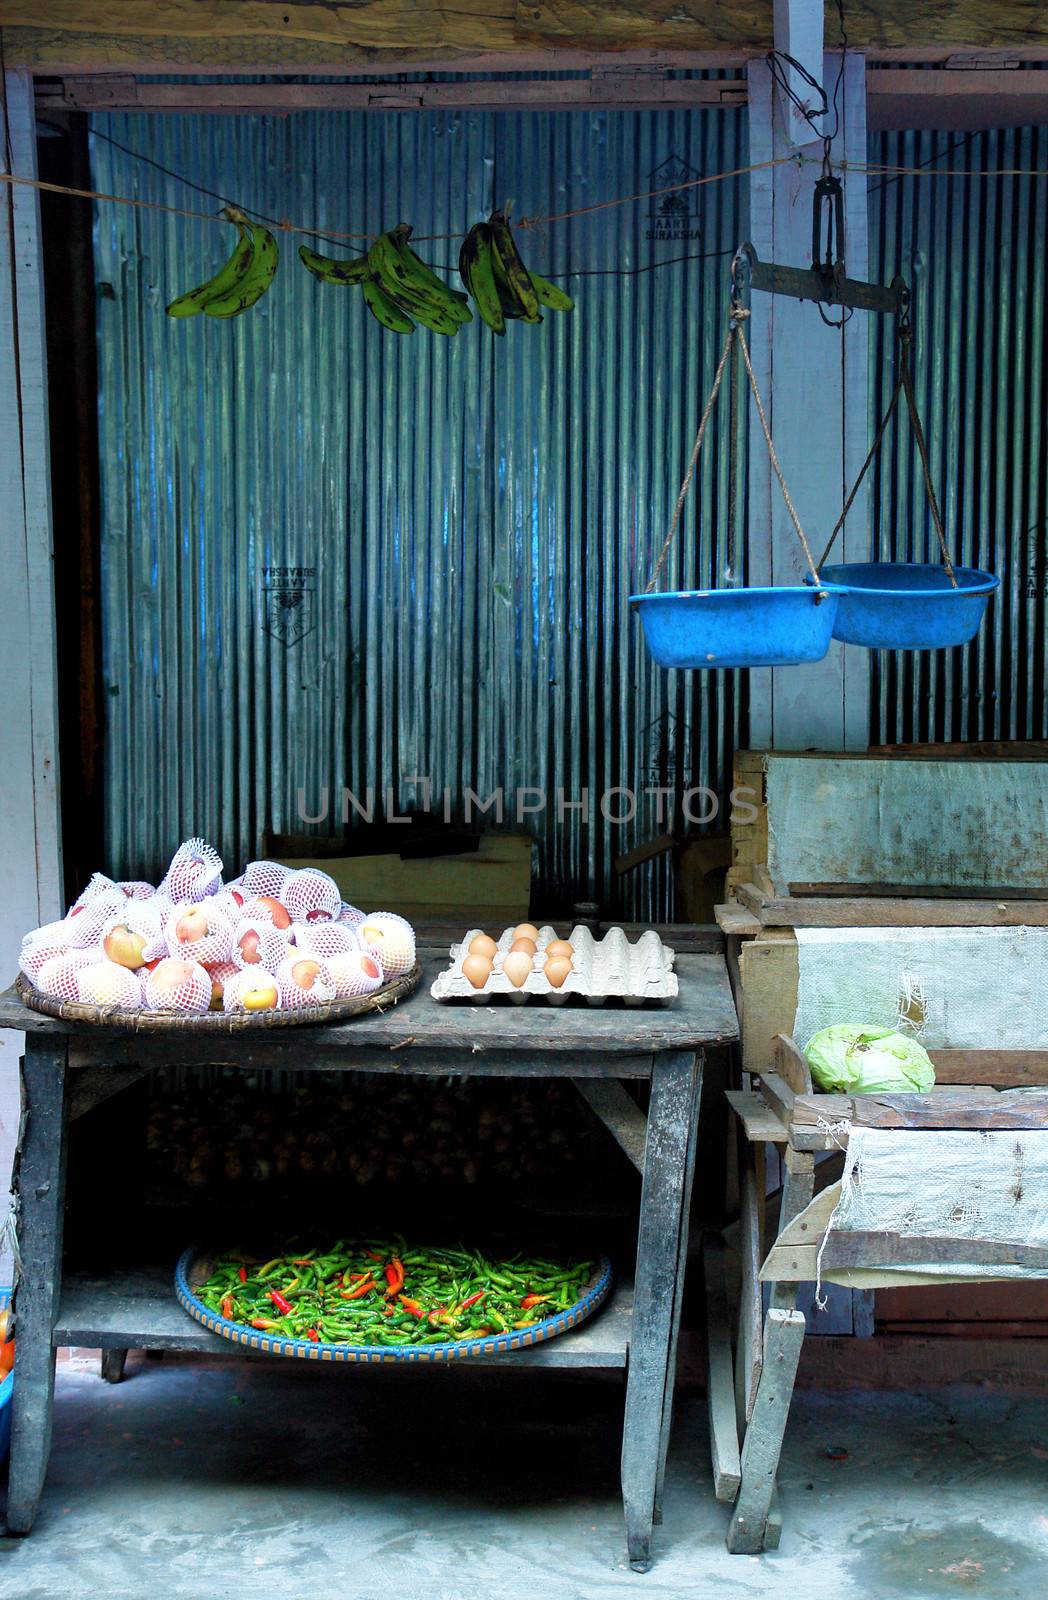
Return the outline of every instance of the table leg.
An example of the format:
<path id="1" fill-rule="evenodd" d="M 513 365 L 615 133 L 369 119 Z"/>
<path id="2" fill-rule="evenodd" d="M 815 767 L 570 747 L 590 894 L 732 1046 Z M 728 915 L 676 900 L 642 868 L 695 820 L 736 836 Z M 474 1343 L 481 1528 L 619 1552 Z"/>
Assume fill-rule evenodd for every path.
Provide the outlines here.
<path id="1" fill-rule="evenodd" d="M 672 1383 L 671 1363 L 680 1311 L 679 1287 L 681 1238 L 689 1201 L 689 1158 L 693 1147 L 700 1065 L 694 1053 L 665 1052 L 654 1056 L 638 1237 L 634 1309 L 630 1345 L 621 1470 L 629 1562 L 634 1571 L 645 1571 L 650 1564 L 652 1531 L 664 1433 L 668 1429 L 667 1386 Z"/>
<path id="2" fill-rule="evenodd" d="M 21 1069 L 23 1111 L 15 1173 L 21 1272 L 14 1294 L 16 1350 L 12 1399 L 12 1429 L 6 1528 L 13 1534 L 28 1534 L 36 1517 L 49 1455 L 52 1426 L 55 1356 L 53 1337 L 61 1279 L 65 1162 L 65 1100 L 67 1043 L 64 1037 L 28 1034 Z"/>
<path id="3" fill-rule="evenodd" d="M 103 1380 L 111 1384 L 117 1384 L 124 1380 L 126 1360 L 129 1352 L 127 1348 L 108 1348 L 101 1351 L 100 1374 Z"/>

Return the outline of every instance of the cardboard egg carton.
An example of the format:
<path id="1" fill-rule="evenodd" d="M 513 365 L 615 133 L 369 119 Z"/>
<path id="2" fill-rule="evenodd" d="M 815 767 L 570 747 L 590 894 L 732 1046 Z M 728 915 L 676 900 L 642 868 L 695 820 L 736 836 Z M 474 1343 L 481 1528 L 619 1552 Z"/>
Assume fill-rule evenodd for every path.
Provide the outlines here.
<path id="1" fill-rule="evenodd" d="M 568 938 L 573 948 L 573 968 L 560 988 L 555 988 L 543 972 L 545 946 L 561 937 L 551 926 L 540 928 L 532 970 L 521 987 L 514 986 L 501 970 L 514 938 L 514 929 L 506 929 L 501 935 L 490 976 L 482 988 L 474 988 L 461 969 L 472 939 L 484 930 L 470 929 L 461 942 L 450 947 L 451 966 L 440 973 L 431 987 L 431 996 L 438 1001 L 467 1000 L 480 1005 L 503 995 L 518 1005 L 537 997 L 552 1005 L 562 1005 L 575 995 L 595 1007 L 617 998 L 630 1007 L 652 1002 L 664 1005 L 678 994 L 678 980 L 672 969 L 676 953 L 663 944 L 656 930 L 647 930 L 632 945 L 621 927 L 613 927 L 599 940 L 584 926 L 573 928 Z"/>

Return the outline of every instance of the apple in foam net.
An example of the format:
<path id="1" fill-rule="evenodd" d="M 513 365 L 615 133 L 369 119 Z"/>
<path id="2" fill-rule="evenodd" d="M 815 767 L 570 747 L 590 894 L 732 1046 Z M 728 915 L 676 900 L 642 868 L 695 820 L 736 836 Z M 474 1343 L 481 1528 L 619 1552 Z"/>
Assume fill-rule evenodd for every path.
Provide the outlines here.
<path id="1" fill-rule="evenodd" d="M 210 930 L 206 911 L 199 905 L 194 905 L 186 910 L 175 923 L 175 933 L 178 940 L 183 943 L 194 943 L 206 938 Z"/>
<path id="2" fill-rule="evenodd" d="M 321 971 L 319 964 L 315 961 L 307 958 L 295 962 L 291 968 L 291 977 L 300 988 L 308 990 L 313 988 Z"/>
<path id="3" fill-rule="evenodd" d="M 249 902 L 245 903 L 245 913 L 249 915 L 255 907 L 260 907 L 268 914 L 275 928 L 286 929 L 291 926 L 291 918 L 287 910 L 279 900 L 272 896 L 261 895 L 255 897 Z"/>
<path id="4" fill-rule="evenodd" d="M 131 970 L 136 970 L 142 966 L 146 940 L 143 935 L 133 930 L 126 924 L 115 924 L 103 938 L 103 947 L 106 955 L 111 962 Z"/>
<path id="5" fill-rule="evenodd" d="M 276 1008 L 278 1001 L 278 990 L 270 974 L 264 973 L 256 982 L 241 989 L 240 996 L 244 1010 L 253 1012 Z"/>
<path id="6" fill-rule="evenodd" d="M 243 961 L 249 964 L 257 964 L 261 962 L 260 947 L 260 935 L 253 929 L 247 929 L 239 937 L 238 944 Z"/>

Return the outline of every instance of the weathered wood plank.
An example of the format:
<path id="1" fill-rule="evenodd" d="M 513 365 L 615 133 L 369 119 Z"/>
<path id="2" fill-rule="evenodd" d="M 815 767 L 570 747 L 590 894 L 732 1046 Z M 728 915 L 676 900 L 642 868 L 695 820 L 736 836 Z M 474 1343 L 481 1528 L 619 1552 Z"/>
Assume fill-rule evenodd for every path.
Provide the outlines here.
<path id="1" fill-rule="evenodd" d="M 734 1091 L 726 1091 L 726 1098 L 732 1109 L 742 1122 L 748 1140 L 778 1144 L 785 1144 L 789 1136 L 787 1127 L 762 1097 L 750 1091 Z"/>
<path id="2" fill-rule="evenodd" d="M 755 915 L 736 901 L 732 901 L 722 905 L 715 906 L 714 913 L 718 926 L 725 935 L 742 938 L 757 936 L 761 931 L 763 926 Z"/>
<path id="3" fill-rule="evenodd" d="M 12 1418 L 11 1450 L 6 1518 L 9 1533 L 28 1534 L 35 1520 L 49 1457 L 52 1427 L 55 1359 L 52 1338 L 62 1272 L 66 1131 L 64 1102 L 66 1079 L 66 1040 L 28 1037 L 22 1067 L 23 1116 L 15 1179 L 22 1272 L 13 1297 L 17 1334 L 11 1414 Z"/>
<path id="4" fill-rule="evenodd" d="M 676 1286 L 683 1214 L 687 1203 L 688 1155 L 697 1103 L 698 1066 L 694 1057 L 679 1053 L 657 1057 L 653 1072 L 638 1234 L 634 1321 L 631 1334 L 621 1467 L 629 1563 L 634 1570 L 646 1570 L 650 1563 L 657 1488 L 673 1340 L 679 1309 Z"/>
<path id="5" fill-rule="evenodd" d="M 775 1039 L 775 1057 L 778 1073 L 795 1095 L 809 1095 L 813 1092 L 810 1067 L 804 1052 L 790 1035 L 780 1034 Z"/>
<path id="6" fill-rule="evenodd" d="M 1048 926 L 1048 899 L 1023 899 L 1011 900 L 902 896 L 897 897 L 853 896 L 768 896 L 751 883 L 739 883 L 735 890 L 741 902 L 756 915 L 764 927 L 803 928 L 886 927 L 955 927 Z"/>
<path id="7" fill-rule="evenodd" d="M 755 1073 L 771 1068 L 774 1062 L 775 1036 L 780 1033 L 791 1034 L 797 1014 L 799 978 L 799 951 L 796 939 L 788 930 L 769 929 L 759 938 L 742 942 L 739 950 L 740 1014 L 743 1069 Z"/>
<path id="8" fill-rule="evenodd" d="M 71 1123 L 148 1074 L 150 1069 L 147 1065 L 120 1068 L 98 1067 L 75 1073 L 70 1080 L 68 1103 L 68 1118 Z"/>
<path id="9" fill-rule="evenodd" d="M 944 1085 L 970 1085 L 976 1082 L 1001 1088 L 1048 1086 L 1048 1050 L 961 1050 L 933 1049 L 928 1052 L 935 1066 L 937 1082 Z"/>
<path id="10" fill-rule="evenodd" d="M 643 1175 L 645 1145 L 647 1133 L 647 1119 L 620 1082 L 614 1079 L 578 1079 L 574 1080 L 576 1089 L 613 1137 L 638 1171 Z"/>
<path id="11" fill-rule="evenodd" d="M 740 1291 L 735 1363 L 736 1414 L 739 1433 L 743 1434 L 750 1417 L 762 1363 L 762 1299 L 760 1285 L 760 1269 L 763 1256 L 762 1230 L 765 1181 L 764 1146 L 746 1141 L 740 1147 L 740 1221 L 739 1225 Z"/>
<path id="12" fill-rule="evenodd" d="M 778 1072 L 766 1072 L 760 1074 L 758 1080 L 759 1091 L 773 1113 L 778 1119 L 788 1125 L 796 1097 L 794 1091 Z"/>
<path id="13" fill-rule="evenodd" d="M 804 1315 L 797 1311 L 773 1309 L 768 1312 L 764 1333 L 765 1358 L 751 1419 L 746 1432 L 741 1459 L 742 1481 L 729 1526 L 726 1544 L 731 1553 L 759 1553 L 767 1543 L 767 1527 L 775 1486 L 775 1481 L 805 1327 Z"/>
<path id="14" fill-rule="evenodd" d="M 674 1002 L 658 1007 L 523 1004 L 441 1004 L 432 1000 L 428 988 L 446 961 L 425 960 L 419 990 L 384 1012 L 367 1013 L 340 1027 L 307 1027 L 237 1035 L 231 1039 L 215 1033 L 199 1039 L 186 1030 L 172 1036 L 150 1035 L 150 1060 L 158 1060 L 165 1050 L 184 1060 L 240 1061 L 245 1064 L 271 1056 L 273 1065 L 297 1056 L 308 1067 L 310 1057 L 332 1065 L 331 1057 L 362 1048 L 383 1050 L 400 1067 L 408 1057 L 428 1051 L 468 1051 L 480 1061 L 489 1052 L 527 1056 L 577 1053 L 607 1058 L 648 1054 L 660 1050 L 694 1050 L 708 1044 L 727 1043 L 737 1037 L 737 1023 L 723 955 L 679 955 L 676 964 L 680 993 Z M 44 1033 L 75 1033 L 78 1052 L 95 1051 L 110 1064 L 132 1063 L 142 1051 L 142 1039 L 52 1019 L 26 1009 L 11 989 L 0 995 L 0 1026 Z M 609 1061 L 604 1069 L 608 1076 L 626 1075 Z"/>
<path id="15" fill-rule="evenodd" d="M 819 1094 L 795 1097 L 791 1120 L 791 1142 L 799 1149 L 824 1148 L 823 1144 L 810 1142 L 828 1137 L 819 1124 L 843 1122 L 874 1128 L 923 1129 L 972 1129 L 1017 1128 L 1038 1129 L 1048 1127 L 1048 1092 L 1040 1089 L 996 1090 L 953 1087 L 948 1092 L 923 1094 L 880 1094 L 858 1095 Z"/>
<path id="16" fill-rule="evenodd" d="M 959 1264 L 988 1267 L 1011 1266 L 1048 1270 L 1048 1247 L 958 1236 L 950 1238 L 868 1230 L 833 1230 L 827 1236 L 823 1253 L 824 1269 L 857 1266 L 910 1266 L 928 1263 Z"/>
<path id="17" fill-rule="evenodd" d="M 741 1465 L 735 1406 L 730 1323 L 725 1276 L 724 1244 L 719 1234 L 709 1230 L 703 1235 L 703 1259 L 705 1307 L 707 1399 L 713 1480 L 716 1499 L 726 1503 L 732 1503 L 741 1482 Z"/>
<path id="18" fill-rule="evenodd" d="M 174 1296 L 171 1264 L 115 1271 L 102 1277 L 72 1272 L 65 1277 L 54 1332 L 54 1344 L 113 1350 L 129 1349 L 186 1351 L 238 1359 L 282 1359 L 253 1355 L 242 1347 L 206 1330 L 181 1308 Z M 597 1316 L 566 1336 L 513 1354 L 484 1358 L 501 1363 L 620 1370 L 625 1367 L 633 1303 L 633 1287 L 629 1280 L 617 1280 L 608 1301 Z"/>

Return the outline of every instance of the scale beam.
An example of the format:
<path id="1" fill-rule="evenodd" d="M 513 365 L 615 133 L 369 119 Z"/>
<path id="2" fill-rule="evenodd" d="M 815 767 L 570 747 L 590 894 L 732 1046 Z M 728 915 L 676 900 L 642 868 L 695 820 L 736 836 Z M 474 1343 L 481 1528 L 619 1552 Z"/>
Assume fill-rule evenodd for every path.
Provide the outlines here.
<path id="1" fill-rule="evenodd" d="M 835 306 L 885 314 L 900 315 L 909 304 L 909 289 L 901 278 L 896 278 L 889 287 L 847 277 L 839 278 L 832 272 L 786 266 L 760 261 L 751 243 L 741 245 L 736 260 L 737 281 L 755 290 Z"/>

